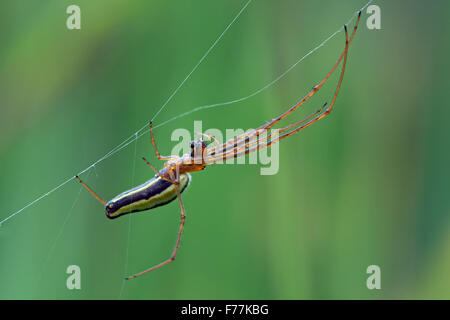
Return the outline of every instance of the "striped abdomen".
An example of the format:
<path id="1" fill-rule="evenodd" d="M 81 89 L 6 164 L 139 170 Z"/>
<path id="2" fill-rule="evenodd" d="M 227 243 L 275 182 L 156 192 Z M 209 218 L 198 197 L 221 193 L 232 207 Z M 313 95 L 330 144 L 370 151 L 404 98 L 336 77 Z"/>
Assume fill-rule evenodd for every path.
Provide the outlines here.
<path id="1" fill-rule="evenodd" d="M 175 187 L 172 183 L 163 179 L 162 180 L 157 174 L 154 178 L 137 187 L 122 193 L 107 203 L 105 208 L 107 217 L 112 219 L 120 216 L 129 213 L 147 210 L 167 204 L 176 199 L 177 195 Z M 184 191 L 189 184 L 191 179 L 191 175 L 187 174 L 181 174 L 179 179 L 180 181 L 179 189 L 180 193 Z"/>

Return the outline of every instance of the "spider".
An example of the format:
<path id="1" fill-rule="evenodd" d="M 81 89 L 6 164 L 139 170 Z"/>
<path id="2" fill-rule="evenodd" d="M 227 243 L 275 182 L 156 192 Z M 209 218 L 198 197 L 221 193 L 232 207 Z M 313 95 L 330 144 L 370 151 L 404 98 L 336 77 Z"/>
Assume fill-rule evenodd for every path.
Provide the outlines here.
<path id="1" fill-rule="evenodd" d="M 188 186 L 191 180 L 190 172 L 201 171 L 209 165 L 222 161 L 242 156 L 257 151 L 262 148 L 269 148 L 275 143 L 302 130 L 330 114 L 340 90 L 346 65 L 349 46 L 356 32 L 361 16 L 360 10 L 352 33 L 349 40 L 346 24 L 344 25 L 345 35 L 345 47 L 339 58 L 325 77 L 304 97 L 296 104 L 282 114 L 256 129 L 247 132 L 227 141 L 222 144 L 213 136 L 202 133 L 199 133 L 217 144 L 213 147 L 209 145 L 202 138 L 191 142 L 191 152 L 180 157 L 175 155 L 163 156 L 159 153 L 153 132 L 152 122 L 149 123 L 152 143 L 157 158 L 166 162 L 161 170 L 157 170 L 146 158 L 142 159 L 157 173 L 152 179 L 139 186 L 122 193 L 106 203 L 87 185 L 76 175 L 76 179 L 99 201 L 105 206 L 106 216 L 111 219 L 130 213 L 152 209 L 170 203 L 177 198 L 181 209 L 181 220 L 174 249 L 168 259 L 141 272 L 128 277 L 126 279 L 135 278 L 166 265 L 175 260 L 185 222 L 186 214 L 182 199 L 181 194 Z M 330 105 L 326 109 L 327 103 L 323 104 L 318 110 L 302 120 L 281 129 L 277 129 L 275 134 L 265 135 L 273 126 L 297 109 L 317 92 L 334 72 L 343 59 L 339 81 Z"/>

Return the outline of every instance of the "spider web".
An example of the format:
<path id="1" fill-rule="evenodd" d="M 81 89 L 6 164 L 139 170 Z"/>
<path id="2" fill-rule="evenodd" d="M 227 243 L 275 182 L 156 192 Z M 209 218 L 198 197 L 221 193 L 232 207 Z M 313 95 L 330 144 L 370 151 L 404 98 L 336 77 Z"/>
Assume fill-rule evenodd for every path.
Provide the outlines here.
<path id="1" fill-rule="evenodd" d="M 287 75 L 294 68 L 309 56 L 324 46 L 329 41 L 343 31 L 342 26 L 338 29 L 291 65 L 277 77 L 264 86 L 245 96 L 228 101 L 212 104 L 199 106 L 171 118 L 153 127 L 155 130 L 175 120 L 182 118 L 191 114 L 202 110 L 232 105 L 249 99 L 268 89 Z M 152 121 L 156 119 L 158 115 L 162 112 L 178 92 L 207 57 L 214 48 L 247 8 L 253 0 L 248 0 L 223 31 L 217 38 L 200 59 L 193 68 L 179 84 L 168 98 L 153 116 Z M 80 176 L 86 173 L 103 161 L 122 150 L 149 132 L 147 123 L 103 156 L 81 171 L 76 175 Z M 53 188 L 41 195 L 18 210 L 10 214 L 0 222 L 0 227 L 6 222 L 55 192 L 76 178 L 72 176 Z M 364 6 L 355 12 L 346 23 L 348 26 L 357 16 L 359 11 L 364 11 L 374 0 L 369 0 Z"/>

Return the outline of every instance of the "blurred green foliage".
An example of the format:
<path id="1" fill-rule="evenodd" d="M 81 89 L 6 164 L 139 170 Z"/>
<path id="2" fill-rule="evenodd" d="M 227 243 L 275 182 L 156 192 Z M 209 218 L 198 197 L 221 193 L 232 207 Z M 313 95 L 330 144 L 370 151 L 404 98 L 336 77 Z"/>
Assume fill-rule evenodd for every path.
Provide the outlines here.
<path id="1" fill-rule="evenodd" d="M 350 50 L 344 83 L 332 115 L 280 144 L 280 171 L 274 176 L 261 176 L 258 165 L 213 166 L 193 175 L 192 186 L 182 195 L 188 215 L 180 251 L 175 263 L 140 278 L 124 283 L 122 278 L 167 259 L 174 245 L 179 219 L 178 203 L 114 220 L 106 220 L 103 207 L 74 181 L 19 214 L 0 227 L 0 298 L 83 299 L 335 299 L 450 298 L 449 167 L 450 163 L 448 89 L 449 26 L 446 15 L 450 7 L 448 1 L 375 1 L 382 9 L 382 30 L 370 31 L 365 25 L 366 14 Z M 240 9 L 244 1 L 95 1 L 79 0 L 19 1 L 7 0 L 0 3 L 0 162 L 0 220 L 93 163 L 148 121 Z M 226 101 L 245 96 L 267 84 L 347 21 L 366 1 L 279 1 L 255 0 L 157 119 L 156 124 L 200 105 Z M 156 130 L 161 153 L 168 154 L 175 142 L 170 141 L 171 132 L 178 127 L 193 131 L 193 120 L 203 120 L 203 128 L 253 128 L 277 115 L 297 101 L 326 74 L 345 46 L 342 32 L 318 51 L 306 59 L 277 84 L 245 102 L 195 113 Z M 146 135 L 82 176 L 106 200 L 154 175 L 139 157 L 144 156 L 159 165 Z M 289 119 L 300 119 L 331 98 L 337 82 L 334 75 L 323 90 Z M 82 290 L 66 289 L 66 267 L 74 263 L 82 267 Z M 66 29 L 66 7 L 72 3 L 81 6 L 82 30 Z M 382 290 L 366 289 L 366 266 L 378 264 L 382 272 Z"/>

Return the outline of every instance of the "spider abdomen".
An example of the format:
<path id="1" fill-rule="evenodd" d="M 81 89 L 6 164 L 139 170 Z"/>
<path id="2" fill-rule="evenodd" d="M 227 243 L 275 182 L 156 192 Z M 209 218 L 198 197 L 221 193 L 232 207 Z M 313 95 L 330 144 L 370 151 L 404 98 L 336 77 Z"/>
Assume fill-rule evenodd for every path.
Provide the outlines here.
<path id="1" fill-rule="evenodd" d="M 154 178 L 141 185 L 120 194 L 107 203 L 105 207 L 106 216 L 111 219 L 116 218 L 125 214 L 152 209 L 169 203 L 176 199 L 177 195 L 176 189 L 173 183 L 163 179 L 157 175 Z M 179 178 L 180 183 L 179 188 L 180 193 L 184 191 L 190 183 L 191 177 L 188 173 L 184 174 L 181 174 Z"/>

